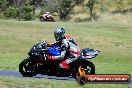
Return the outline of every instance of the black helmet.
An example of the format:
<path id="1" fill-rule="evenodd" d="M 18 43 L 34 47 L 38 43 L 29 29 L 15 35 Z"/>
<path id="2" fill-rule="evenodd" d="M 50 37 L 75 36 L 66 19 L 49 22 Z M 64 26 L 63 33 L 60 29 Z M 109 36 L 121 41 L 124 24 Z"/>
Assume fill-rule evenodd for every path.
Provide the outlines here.
<path id="1" fill-rule="evenodd" d="M 54 32 L 54 36 L 57 42 L 58 41 L 62 39 L 65 38 L 65 34 L 64 36 L 65 32 L 64 28 L 57 28 Z"/>

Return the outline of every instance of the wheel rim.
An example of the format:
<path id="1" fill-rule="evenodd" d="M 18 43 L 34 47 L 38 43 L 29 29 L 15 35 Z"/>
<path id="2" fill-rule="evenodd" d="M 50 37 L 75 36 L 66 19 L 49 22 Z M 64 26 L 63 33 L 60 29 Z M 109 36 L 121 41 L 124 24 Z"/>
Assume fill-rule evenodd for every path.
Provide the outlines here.
<path id="1" fill-rule="evenodd" d="M 27 73 L 33 73 L 33 69 L 31 69 L 28 65 L 32 63 L 30 62 L 26 63 L 23 67 L 23 71 Z"/>
<path id="2" fill-rule="evenodd" d="M 27 61 L 27 63 L 26 61 L 23 65 L 22 64 L 20 68 L 20 72 L 23 76 L 28 77 L 26 76 L 32 77 L 34 72 L 34 69 L 31 69 L 34 67 L 30 65 L 33 63 Z"/>

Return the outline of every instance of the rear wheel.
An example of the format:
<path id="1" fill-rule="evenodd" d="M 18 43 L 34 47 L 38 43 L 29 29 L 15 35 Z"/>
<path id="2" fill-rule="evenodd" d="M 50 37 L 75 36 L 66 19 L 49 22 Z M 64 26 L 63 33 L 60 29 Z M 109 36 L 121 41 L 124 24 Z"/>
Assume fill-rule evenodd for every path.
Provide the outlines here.
<path id="1" fill-rule="evenodd" d="M 28 56 L 27 58 L 22 61 L 19 65 L 19 72 L 25 77 L 32 77 L 36 75 L 33 68 L 33 64 L 30 60 Z"/>
<path id="2" fill-rule="evenodd" d="M 45 18 L 41 17 L 38 19 L 42 22 L 45 20 L 43 19 Z"/>

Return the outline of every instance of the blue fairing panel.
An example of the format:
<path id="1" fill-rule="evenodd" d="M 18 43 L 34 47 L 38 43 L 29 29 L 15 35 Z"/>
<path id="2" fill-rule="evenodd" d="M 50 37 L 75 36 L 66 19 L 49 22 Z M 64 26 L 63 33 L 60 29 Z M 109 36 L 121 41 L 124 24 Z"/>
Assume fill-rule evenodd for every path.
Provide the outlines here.
<path id="1" fill-rule="evenodd" d="M 59 46 L 51 46 L 48 50 L 48 54 L 52 56 L 57 56 L 61 55 L 61 50 Z"/>

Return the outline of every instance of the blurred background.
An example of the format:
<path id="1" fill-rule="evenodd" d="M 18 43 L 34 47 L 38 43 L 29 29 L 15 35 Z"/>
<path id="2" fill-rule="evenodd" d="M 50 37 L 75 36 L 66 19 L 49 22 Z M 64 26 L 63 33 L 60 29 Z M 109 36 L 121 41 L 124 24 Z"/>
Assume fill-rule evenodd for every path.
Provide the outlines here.
<path id="1" fill-rule="evenodd" d="M 49 12 L 50 15 L 52 15 L 55 21 L 62 21 L 81 22 L 93 21 L 104 22 L 115 22 L 128 23 L 132 22 L 132 0 L 0 0 L 0 19 L 4 19 L 21 20 L 27 21 L 34 20 L 38 20 L 38 22 L 40 18 L 44 13 Z"/>

